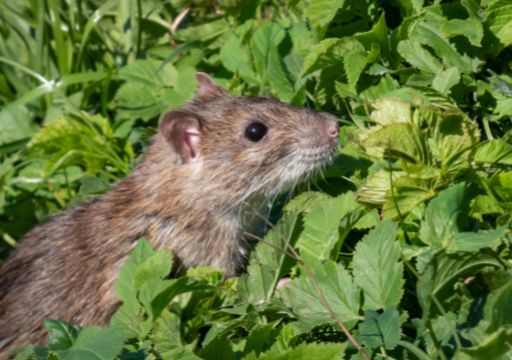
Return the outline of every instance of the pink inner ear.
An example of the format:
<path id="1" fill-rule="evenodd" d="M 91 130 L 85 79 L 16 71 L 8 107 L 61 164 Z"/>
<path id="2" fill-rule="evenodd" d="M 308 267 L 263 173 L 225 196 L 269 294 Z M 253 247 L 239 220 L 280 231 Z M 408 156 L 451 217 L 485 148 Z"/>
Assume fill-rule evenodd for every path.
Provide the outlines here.
<path id="1" fill-rule="evenodd" d="M 199 148 L 198 150 L 199 145 L 200 133 L 198 132 L 196 127 L 192 126 L 187 126 L 184 133 L 185 137 L 185 139 L 184 140 L 187 146 L 190 150 L 190 159 L 188 160 L 192 161 L 197 160 L 199 156 Z"/>

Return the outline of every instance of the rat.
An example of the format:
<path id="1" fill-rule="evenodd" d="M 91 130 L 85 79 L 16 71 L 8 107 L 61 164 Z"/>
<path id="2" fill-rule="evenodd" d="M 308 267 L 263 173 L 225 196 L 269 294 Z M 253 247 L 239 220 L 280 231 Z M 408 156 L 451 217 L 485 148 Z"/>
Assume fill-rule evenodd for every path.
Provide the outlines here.
<path id="1" fill-rule="evenodd" d="M 115 294 L 114 282 L 122 265 L 140 237 L 144 236 L 155 249 L 169 248 L 180 267 L 209 266 L 226 269 L 226 277 L 233 277 L 241 271 L 250 250 L 243 239 L 244 211 L 247 201 L 279 192 L 310 176 L 331 160 L 338 143 L 339 127 L 335 116 L 283 103 L 269 96 L 231 96 L 206 73 L 196 73 L 198 91 L 194 99 L 180 109 L 166 112 L 159 125 L 159 133 L 155 135 L 141 162 L 132 173 L 115 184 L 112 189 L 101 197 L 57 214 L 45 223 L 34 228 L 25 235 L 0 269 L 0 352 L 33 344 L 42 345 L 47 331 L 41 326 L 44 318 L 66 321 L 73 325 L 89 326 L 93 325 L 108 326 L 109 319 L 121 304 Z"/>

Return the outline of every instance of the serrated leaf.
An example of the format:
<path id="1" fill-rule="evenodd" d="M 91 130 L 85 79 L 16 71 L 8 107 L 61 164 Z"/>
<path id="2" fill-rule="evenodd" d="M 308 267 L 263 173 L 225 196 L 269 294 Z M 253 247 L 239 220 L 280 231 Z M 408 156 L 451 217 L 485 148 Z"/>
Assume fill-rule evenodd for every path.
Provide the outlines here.
<path id="1" fill-rule="evenodd" d="M 453 295 L 453 284 L 461 278 L 466 278 L 474 275 L 477 270 L 488 266 L 501 268 L 500 262 L 491 256 L 481 253 L 458 252 L 450 254 L 442 254 L 435 256 L 427 265 L 420 277 L 417 283 L 417 292 L 419 302 L 426 314 L 429 313 L 433 294 L 442 302 Z"/>
<path id="2" fill-rule="evenodd" d="M 338 10 L 343 6 L 344 0 L 312 0 L 309 5 L 308 14 L 310 24 L 312 29 L 317 29 L 318 27 L 322 27 L 329 23 L 333 18 Z"/>
<path id="3" fill-rule="evenodd" d="M 480 233 L 464 232 L 457 234 L 447 247 L 447 251 L 477 251 L 485 247 L 490 247 L 497 244 L 509 231 L 507 226 L 501 226 L 493 231 L 485 233 Z"/>
<path id="4" fill-rule="evenodd" d="M 425 213 L 425 219 L 422 223 L 420 234 L 420 239 L 426 244 L 436 249 L 446 248 L 457 234 L 462 231 L 468 219 L 469 205 L 465 185 L 461 184 L 457 184 L 441 192 L 438 197 L 432 200 L 427 207 Z"/>
<path id="5" fill-rule="evenodd" d="M 349 85 L 354 88 L 362 72 L 366 66 L 367 62 L 367 55 L 365 51 L 353 51 L 346 55 L 343 62 L 349 83 Z"/>
<path id="6" fill-rule="evenodd" d="M 331 196 L 325 193 L 313 191 L 308 191 L 299 195 L 294 198 L 284 207 L 283 211 L 284 213 L 291 212 L 296 211 L 294 210 L 300 211 L 309 212 L 321 201 L 326 200 L 331 198 Z"/>
<path id="7" fill-rule="evenodd" d="M 144 312 L 137 299 L 134 295 L 133 297 L 125 301 L 121 307 L 115 313 L 110 320 L 110 326 L 120 329 L 127 338 L 139 337 L 142 338 L 146 336 L 151 329 L 153 324 L 151 319 L 144 321 Z"/>
<path id="8" fill-rule="evenodd" d="M 165 353 L 178 348 L 182 348 L 181 327 L 181 320 L 179 315 L 166 309 L 154 323 L 153 332 L 155 348 L 161 353 Z"/>
<path id="9" fill-rule="evenodd" d="M 374 349 L 383 346 L 387 349 L 392 349 L 396 347 L 401 336 L 401 317 L 394 305 L 381 314 L 373 310 L 365 310 L 365 321 L 359 324 L 359 333 L 356 340 L 360 340 L 367 346 Z"/>
<path id="10" fill-rule="evenodd" d="M 394 54 L 392 53 L 385 16 L 382 14 L 378 22 L 374 26 L 371 31 L 355 35 L 356 39 L 361 42 L 367 51 L 372 51 L 372 45 L 375 44 L 379 46 L 381 52 L 383 57 L 388 63 L 394 69 L 396 60 Z"/>
<path id="11" fill-rule="evenodd" d="M 212 341 L 205 346 L 202 350 L 197 353 L 202 359 L 207 360 L 217 360 L 221 359 L 230 360 L 236 360 L 235 354 L 232 349 L 229 341 L 226 336 L 221 338 L 217 338 Z"/>
<path id="12" fill-rule="evenodd" d="M 329 259 L 331 255 L 332 250 L 340 240 L 338 228 L 339 228 L 341 219 L 352 210 L 356 209 L 359 205 L 355 201 L 354 193 L 349 192 L 338 197 L 319 202 L 304 218 L 304 230 L 301 234 L 297 242 L 297 246 L 301 251 L 302 254 L 306 253 L 310 254 L 313 258 L 324 259 Z"/>
<path id="13" fill-rule="evenodd" d="M 0 112 L 0 145 L 11 143 L 19 140 L 28 138 L 36 133 L 40 129 L 32 120 L 33 116 L 24 105 L 12 103 L 3 107 L 3 108 Z"/>
<path id="14" fill-rule="evenodd" d="M 503 140 L 499 139 L 495 139 L 480 143 L 476 149 L 473 161 L 478 164 L 496 164 L 500 163 L 503 164 L 512 165 L 512 146 Z"/>
<path id="15" fill-rule="evenodd" d="M 405 175 L 405 172 L 401 171 L 393 171 L 391 174 L 388 169 L 381 169 L 356 192 L 356 201 L 363 204 L 372 206 L 373 205 L 382 206 L 386 201 L 386 196 L 391 186 L 391 176 L 393 182 L 400 177 Z"/>
<path id="16" fill-rule="evenodd" d="M 134 294 L 136 290 L 133 284 L 135 274 L 139 266 L 156 253 L 156 251 L 152 247 L 147 241 L 145 237 L 141 237 L 138 241 L 135 247 L 130 254 L 128 258 L 120 270 L 119 275 L 115 282 L 116 296 L 123 301 L 128 301 Z"/>
<path id="17" fill-rule="evenodd" d="M 432 88 L 438 91 L 443 95 L 447 95 L 450 89 L 457 84 L 460 80 L 460 74 L 457 68 L 453 67 L 448 69 L 437 74 L 432 83 Z"/>
<path id="18" fill-rule="evenodd" d="M 484 23 L 496 37 L 498 41 L 498 45 L 493 42 L 493 44 L 497 53 L 512 43 L 512 19 L 510 15 L 512 8 L 512 4 L 507 0 L 496 0 L 486 9 L 487 17 Z"/>
<path id="19" fill-rule="evenodd" d="M 271 297 L 280 278 L 288 274 L 290 269 L 295 263 L 295 261 L 276 249 L 264 243 L 259 243 L 251 254 L 251 258 L 247 270 L 248 274 L 243 274 L 240 278 L 238 286 L 238 294 L 241 299 L 247 299 L 248 303 L 257 304 L 263 300 L 268 301 Z M 282 239 L 280 234 L 287 239 L 291 246 L 295 246 L 301 230 L 302 230 L 301 217 L 298 211 L 296 210 L 287 213 L 282 217 L 276 226 L 278 233 L 274 230 L 269 231 L 265 237 L 265 241 L 285 251 L 289 252 L 290 250 Z"/>
<path id="20" fill-rule="evenodd" d="M 151 302 L 151 308 L 153 316 L 155 320 L 159 317 L 162 312 L 175 297 L 180 294 L 193 291 L 200 290 L 206 290 L 214 288 L 210 285 L 205 284 L 187 277 L 182 277 L 178 279 L 168 280 L 163 281 L 165 288 L 156 295 Z"/>
<path id="21" fill-rule="evenodd" d="M 397 99 L 391 98 L 384 98 L 371 103 L 370 106 L 376 110 L 371 111 L 370 118 L 380 125 L 390 125 L 388 124 L 403 122 L 408 123 L 412 122 L 412 118 L 411 103 Z"/>
<path id="22" fill-rule="evenodd" d="M 110 328 L 106 329 L 96 326 L 92 326 L 82 330 L 78 335 L 76 340 L 68 350 L 54 350 L 53 352 L 58 355 L 60 360 L 111 360 L 119 354 L 123 346 L 126 339 L 120 330 L 116 328 Z"/>
<path id="23" fill-rule="evenodd" d="M 388 147 L 392 157 L 397 157 L 406 161 L 412 164 L 429 166 L 431 163 L 431 157 L 427 142 L 427 134 L 417 125 L 410 123 L 395 123 L 386 126 L 376 127 L 365 134 L 361 144 L 371 154 L 385 159 L 388 155 Z"/>
<path id="24" fill-rule="evenodd" d="M 370 309 L 377 310 L 382 308 L 386 310 L 393 306 L 398 305 L 403 294 L 403 263 L 398 261 L 400 257 L 400 243 L 396 241 L 397 231 L 397 225 L 388 220 L 378 225 L 365 236 L 361 242 L 357 244 L 353 259 L 354 279 L 356 284 L 360 286 L 363 290 L 365 295 L 365 300 L 364 309 Z"/>
<path id="25" fill-rule="evenodd" d="M 279 329 L 274 328 L 275 324 L 271 323 L 266 325 L 256 325 L 251 331 L 247 338 L 243 351 L 243 355 L 246 355 L 252 352 L 254 352 L 259 355 L 263 352 L 267 351 L 273 344 L 276 340 L 277 336 L 279 333 Z"/>
<path id="26" fill-rule="evenodd" d="M 411 34 L 411 38 L 422 44 L 432 47 L 436 53 L 436 55 L 442 59 L 444 63 L 450 67 L 457 67 L 461 73 L 469 74 L 474 71 L 476 72 L 482 63 L 481 55 L 476 50 L 469 48 L 464 53 L 460 53 L 456 46 L 442 36 L 439 32 L 435 22 L 429 22 L 421 21 L 416 24 Z"/>
<path id="27" fill-rule="evenodd" d="M 432 176 L 424 177 L 420 177 L 414 174 L 402 176 L 396 179 L 393 184 L 393 189 L 389 189 L 386 195 L 386 201 L 383 207 L 383 216 L 382 214 L 383 220 L 401 217 L 406 217 L 416 206 L 425 201 L 436 196 L 441 185 L 438 173 L 433 172 Z"/>
<path id="28" fill-rule="evenodd" d="M 398 45 L 398 51 L 407 62 L 421 70 L 436 74 L 437 74 L 444 69 L 440 61 L 429 52 L 423 48 L 421 44 L 416 41 L 412 40 L 401 41 Z"/>
<path id="29" fill-rule="evenodd" d="M 360 289 L 352 282 L 352 278 L 348 272 L 343 266 L 332 261 L 328 260 L 322 264 L 318 261 L 310 261 L 310 267 L 322 291 L 327 302 L 330 306 L 339 320 L 349 329 L 353 328 L 360 319 L 359 313 L 360 303 Z M 333 322 L 332 318 L 322 302 L 312 281 L 305 271 L 302 276 L 287 283 L 286 287 L 281 289 L 281 297 L 283 301 L 290 310 L 299 320 L 299 325 L 303 331 L 308 331 L 316 326 Z"/>
<path id="30" fill-rule="evenodd" d="M 475 18 L 471 17 L 465 20 L 457 19 L 451 20 L 444 23 L 440 27 L 439 31 L 446 39 L 454 37 L 460 35 L 466 36 L 470 41 L 472 45 L 477 46 L 481 46 L 481 41 L 483 37 L 484 33 L 482 22 Z"/>
<path id="31" fill-rule="evenodd" d="M 154 279 L 162 279 L 167 276 L 168 276 L 171 270 L 173 261 L 173 256 L 169 249 L 162 249 L 154 254 L 140 265 L 135 272 L 133 280 L 133 284 L 135 289 L 140 289 L 144 282 Z"/>
<path id="32" fill-rule="evenodd" d="M 299 78 L 302 78 L 316 71 L 332 66 L 339 65 L 347 54 L 353 51 L 364 51 L 364 46 L 354 38 L 346 37 L 342 39 L 327 39 L 314 46 L 304 60 L 303 68 Z"/>
<path id="33" fill-rule="evenodd" d="M 303 343 L 298 346 L 280 353 L 278 350 L 271 350 L 257 357 L 255 354 L 251 354 L 243 358 L 243 360 L 318 360 L 335 360 L 342 359 L 344 355 L 346 347 L 346 343 L 336 344 L 319 344 L 313 343 L 309 344 Z"/>
<path id="34" fill-rule="evenodd" d="M 66 322 L 49 319 L 44 319 L 43 326 L 47 329 L 49 333 L 48 340 L 48 348 L 52 350 L 65 350 L 71 347 L 82 327 L 75 327 Z"/>

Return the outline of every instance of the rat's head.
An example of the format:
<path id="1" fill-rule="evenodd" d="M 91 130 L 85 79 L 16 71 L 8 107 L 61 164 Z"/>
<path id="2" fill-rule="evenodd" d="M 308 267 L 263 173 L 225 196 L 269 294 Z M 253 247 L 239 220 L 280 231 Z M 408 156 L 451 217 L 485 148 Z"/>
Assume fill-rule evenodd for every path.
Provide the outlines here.
<path id="1" fill-rule="evenodd" d="M 329 161 L 338 143 L 339 128 L 335 117 L 280 102 L 269 96 L 231 96 L 204 73 L 196 73 L 199 86 L 198 94 L 194 100 L 185 105 L 183 109 L 169 112 L 164 116 L 160 124 L 160 131 L 167 142 L 181 158 L 183 166 L 188 166 L 197 177 L 209 182 L 219 184 L 236 197 L 243 199 L 255 193 L 278 191 L 312 174 Z"/>

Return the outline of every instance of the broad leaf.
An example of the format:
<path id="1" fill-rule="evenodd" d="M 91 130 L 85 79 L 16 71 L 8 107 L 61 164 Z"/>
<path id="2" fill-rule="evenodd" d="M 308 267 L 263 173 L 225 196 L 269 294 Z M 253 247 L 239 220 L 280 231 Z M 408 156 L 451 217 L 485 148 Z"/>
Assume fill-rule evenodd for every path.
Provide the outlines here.
<path id="1" fill-rule="evenodd" d="M 443 67 L 440 61 L 429 52 L 423 48 L 421 44 L 416 41 L 412 40 L 407 40 L 399 43 L 398 46 L 398 50 L 400 54 L 407 62 L 421 70 L 429 72 L 435 74 L 437 74 L 443 70 Z"/>
<path id="2" fill-rule="evenodd" d="M 359 316 L 360 300 L 360 290 L 358 286 L 352 283 L 352 278 L 346 269 L 341 265 L 328 260 L 322 264 L 318 260 L 315 262 L 310 262 L 310 266 L 327 302 L 339 320 L 349 329 L 353 328 L 361 317 Z M 316 326 L 333 322 L 332 318 L 322 302 L 314 284 L 304 269 L 300 278 L 293 279 L 281 291 L 281 297 L 291 313 L 299 319 L 299 327 L 304 331 L 308 331 Z"/>
<path id="3" fill-rule="evenodd" d="M 301 250 L 301 254 L 308 253 L 311 257 L 321 259 L 329 259 L 332 251 L 340 239 L 339 232 L 340 220 L 351 211 L 356 209 L 359 205 L 355 201 L 354 193 L 349 192 L 336 198 L 325 200 L 318 203 L 304 218 L 305 225 L 297 243 L 297 247 Z"/>
<path id="4" fill-rule="evenodd" d="M 457 68 L 453 67 L 448 69 L 437 74 L 432 83 L 432 88 L 440 92 L 441 94 L 446 95 L 448 94 L 450 89 L 457 84 L 460 80 L 460 74 Z"/>
<path id="5" fill-rule="evenodd" d="M 375 128 L 365 134 L 365 138 L 361 141 L 361 145 L 365 147 L 370 154 L 383 158 L 387 158 L 389 149 L 392 157 L 398 157 L 413 164 L 420 165 L 431 165 L 431 157 L 427 143 L 427 134 L 417 125 L 410 123 L 395 123 L 390 125 Z"/>
<path id="6" fill-rule="evenodd" d="M 395 306 L 393 306 L 381 314 L 380 314 L 373 310 L 365 310 L 365 318 L 363 322 L 359 324 L 359 334 L 356 339 L 360 340 L 367 346 L 374 349 L 383 346 L 387 349 L 394 349 L 401 337 L 401 318 Z"/>
<path id="7" fill-rule="evenodd" d="M 354 254 L 353 261 L 354 275 L 355 283 L 363 289 L 365 296 L 365 300 L 364 309 L 370 309 L 377 310 L 382 308 L 386 310 L 398 304 L 403 294 L 403 263 L 399 262 L 400 254 L 400 243 L 396 241 L 397 231 L 397 225 L 388 220 L 376 226 L 375 229 L 371 230 L 356 247 Z"/>
<path id="8" fill-rule="evenodd" d="M 482 38 L 484 34 L 482 23 L 480 20 L 472 17 L 464 20 L 458 19 L 451 20 L 444 23 L 440 27 L 439 31 L 446 39 L 460 35 L 466 36 L 470 41 L 472 45 L 476 46 L 480 46 Z"/>

